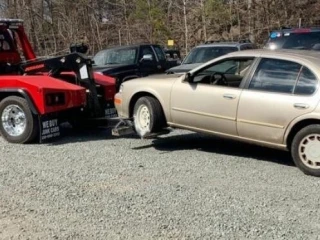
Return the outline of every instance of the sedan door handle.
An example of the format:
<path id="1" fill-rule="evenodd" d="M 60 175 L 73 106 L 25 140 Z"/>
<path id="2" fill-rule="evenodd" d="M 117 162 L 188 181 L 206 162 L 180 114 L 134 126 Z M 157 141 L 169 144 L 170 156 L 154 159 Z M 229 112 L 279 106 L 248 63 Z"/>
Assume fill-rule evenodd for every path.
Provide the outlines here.
<path id="1" fill-rule="evenodd" d="M 300 109 L 305 109 L 309 108 L 309 105 L 302 103 L 295 103 L 294 106 L 295 108 Z"/>
<path id="2" fill-rule="evenodd" d="M 227 99 L 235 99 L 236 97 L 236 95 L 230 94 L 224 94 L 223 97 Z"/>

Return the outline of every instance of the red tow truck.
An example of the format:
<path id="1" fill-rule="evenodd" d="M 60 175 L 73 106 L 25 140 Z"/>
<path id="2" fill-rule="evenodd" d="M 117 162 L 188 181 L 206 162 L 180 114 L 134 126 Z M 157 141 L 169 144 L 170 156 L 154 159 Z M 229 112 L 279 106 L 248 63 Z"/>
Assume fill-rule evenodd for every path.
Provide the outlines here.
<path id="1" fill-rule="evenodd" d="M 24 31 L 23 20 L 17 19 L 0 19 L 0 133 L 3 138 L 12 143 L 42 142 L 60 135 L 60 124 L 67 121 L 75 125 L 80 125 L 86 122 L 93 121 L 97 122 L 102 121 L 105 125 L 105 120 L 117 116 L 113 101 L 115 93 L 115 79 L 92 71 L 93 61 L 81 52 L 72 52 L 66 55 L 44 59 L 37 59 L 30 43 Z"/>

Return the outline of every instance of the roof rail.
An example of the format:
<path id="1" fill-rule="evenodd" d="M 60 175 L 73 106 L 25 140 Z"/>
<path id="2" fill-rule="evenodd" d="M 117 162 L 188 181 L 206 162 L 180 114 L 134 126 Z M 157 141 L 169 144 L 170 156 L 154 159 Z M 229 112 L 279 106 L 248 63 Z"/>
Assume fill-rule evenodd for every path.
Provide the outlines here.
<path id="1" fill-rule="evenodd" d="M 218 43 L 223 41 L 215 40 L 211 40 L 207 41 L 203 44 L 205 44 Z"/>

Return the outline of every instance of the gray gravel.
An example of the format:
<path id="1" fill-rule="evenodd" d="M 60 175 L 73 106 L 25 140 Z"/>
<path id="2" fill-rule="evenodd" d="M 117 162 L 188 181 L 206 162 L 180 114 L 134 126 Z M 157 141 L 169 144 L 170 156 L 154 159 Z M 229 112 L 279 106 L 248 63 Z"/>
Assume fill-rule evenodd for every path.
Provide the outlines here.
<path id="1" fill-rule="evenodd" d="M 154 140 L 142 140 L 134 137 L 124 138 L 114 138 L 106 131 L 76 133 L 69 129 L 65 129 L 67 136 L 50 144 L 36 145 L 13 145 L 0 140 L 1 157 L 0 162 L 0 239 L 316 239 L 320 234 L 320 179 L 307 176 L 294 167 L 288 153 L 215 138 L 186 131 L 178 131 Z"/>

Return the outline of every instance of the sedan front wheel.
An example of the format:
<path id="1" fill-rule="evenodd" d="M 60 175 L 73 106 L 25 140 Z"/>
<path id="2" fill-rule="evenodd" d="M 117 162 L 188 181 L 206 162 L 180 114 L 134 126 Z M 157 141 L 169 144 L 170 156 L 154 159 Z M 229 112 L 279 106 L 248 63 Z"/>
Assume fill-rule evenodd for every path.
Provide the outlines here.
<path id="1" fill-rule="evenodd" d="M 134 121 L 134 126 L 137 133 L 140 137 L 144 137 L 150 134 L 159 132 L 165 125 L 165 119 L 162 108 L 158 100 L 152 97 L 146 96 L 147 97 L 142 97 L 138 99 L 134 107 L 133 113 Z"/>

